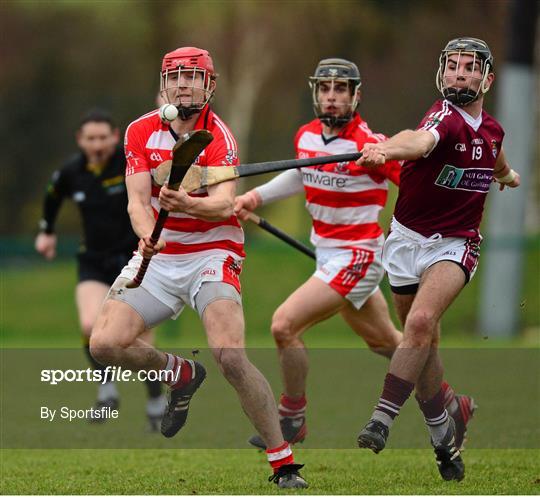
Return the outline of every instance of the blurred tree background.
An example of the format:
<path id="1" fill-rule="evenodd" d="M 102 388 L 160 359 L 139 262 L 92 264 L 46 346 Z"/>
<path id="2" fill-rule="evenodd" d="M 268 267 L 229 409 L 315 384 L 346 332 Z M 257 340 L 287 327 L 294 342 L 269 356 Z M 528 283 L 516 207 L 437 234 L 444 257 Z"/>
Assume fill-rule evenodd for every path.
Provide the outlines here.
<path id="1" fill-rule="evenodd" d="M 144 1 L 132 0 L 1 0 L 0 5 L 1 59 L 0 84 L 0 130 L 4 151 L 2 159 L 0 222 L 4 253 L 14 252 L 8 241 L 25 240 L 24 251 L 33 252 L 31 240 L 36 233 L 44 190 L 52 171 L 76 150 L 73 132 L 81 116 L 90 107 L 101 106 L 110 109 L 122 130 L 134 119 L 154 108 L 163 54 L 181 46 L 198 46 L 210 50 L 219 76 L 214 107 L 238 138 L 242 163 L 293 157 L 292 141 L 298 126 L 313 118 L 308 80 L 320 58 L 343 57 L 357 62 L 363 79 L 360 113 L 374 131 L 390 135 L 404 128 L 414 128 L 438 94 L 434 85 L 439 53 L 450 38 L 466 34 L 487 40 L 494 54 L 496 70 L 504 64 L 510 0 L 455 0 L 451 3 L 437 0 L 221 0 Z M 301 196 L 262 209 L 262 215 L 304 241 L 309 235 L 309 221 Z M 539 174 L 536 166 L 534 181 L 520 192 L 529 197 L 528 230 L 538 250 L 539 216 Z M 78 213 L 72 204 L 65 205 L 57 227 L 62 239 L 79 233 Z M 494 92 L 489 93 L 486 103 L 487 110 L 496 114 Z M 261 182 L 261 177 L 243 181 L 241 191 Z M 385 227 L 393 208 L 392 201 L 382 216 Z M 248 238 L 260 236 L 253 227 L 247 227 Z"/>
<path id="2" fill-rule="evenodd" d="M 192 45 L 209 49 L 220 75 L 214 107 L 230 125 L 238 139 L 242 162 L 292 157 L 292 139 L 298 126 L 313 117 L 307 79 L 321 57 L 340 56 L 358 62 L 363 79 L 363 100 L 360 111 L 373 129 L 388 134 L 415 125 L 437 95 L 434 85 L 438 54 L 448 38 L 468 33 L 488 40 L 499 66 L 503 61 L 508 0 L 456 0 L 450 9 L 446 2 L 423 0 L 338 1 L 334 0 L 302 1 L 89 1 L 79 0 L 49 1 L 23 1 L 5 0 L 0 3 L 0 28 L 3 35 L 0 81 L 2 91 L 0 128 L 5 149 L 2 163 L 0 225 L 3 234 L 33 233 L 39 218 L 42 193 L 49 176 L 75 148 L 73 133 L 79 118 L 88 108 L 98 105 L 110 109 L 123 130 L 130 121 L 153 108 L 162 54 L 179 46 Z M 63 213 L 59 230 L 77 232 L 77 216 Z M 283 220 L 294 231 L 301 231 L 298 218 Z M 493 110 L 494 97 L 489 95 L 487 108 Z"/>

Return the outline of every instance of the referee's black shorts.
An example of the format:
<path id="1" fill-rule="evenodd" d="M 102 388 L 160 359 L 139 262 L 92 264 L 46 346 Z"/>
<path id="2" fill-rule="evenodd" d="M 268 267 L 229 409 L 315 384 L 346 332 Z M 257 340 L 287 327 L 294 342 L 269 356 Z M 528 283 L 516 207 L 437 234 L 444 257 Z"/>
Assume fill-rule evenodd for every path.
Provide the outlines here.
<path id="1" fill-rule="evenodd" d="M 78 263 L 78 281 L 81 282 L 91 280 L 102 282 L 110 286 L 116 279 L 124 267 L 132 257 L 133 251 L 128 252 L 105 254 L 80 253 L 77 255 Z"/>

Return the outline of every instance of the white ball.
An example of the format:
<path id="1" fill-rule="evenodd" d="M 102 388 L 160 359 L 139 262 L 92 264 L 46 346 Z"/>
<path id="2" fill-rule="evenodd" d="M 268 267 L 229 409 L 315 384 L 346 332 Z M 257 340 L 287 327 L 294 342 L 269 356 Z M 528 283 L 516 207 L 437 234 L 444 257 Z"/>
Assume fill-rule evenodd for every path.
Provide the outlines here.
<path id="1" fill-rule="evenodd" d="M 167 121 L 171 122 L 175 120 L 177 118 L 178 114 L 178 110 L 174 105 L 170 104 L 165 104 L 160 107 L 159 113 L 160 117 L 163 121 Z"/>

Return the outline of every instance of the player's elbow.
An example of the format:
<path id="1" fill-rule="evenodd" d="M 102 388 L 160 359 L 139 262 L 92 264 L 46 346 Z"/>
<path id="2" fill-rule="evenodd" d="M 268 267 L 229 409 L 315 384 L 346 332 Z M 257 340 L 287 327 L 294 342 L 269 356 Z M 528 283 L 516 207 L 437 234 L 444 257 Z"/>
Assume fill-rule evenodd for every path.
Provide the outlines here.
<path id="1" fill-rule="evenodd" d="M 130 217 L 133 217 L 136 210 L 135 203 L 131 201 L 128 202 L 127 210 Z"/>
<path id="2" fill-rule="evenodd" d="M 144 206 L 140 201 L 136 200 L 130 200 L 128 203 L 127 210 L 130 217 L 132 219 L 137 216 L 137 213 L 139 213 L 144 210 Z"/>
<path id="3" fill-rule="evenodd" d="M 432 151 L 435 145 L 435 138 L 432 133 L 424 130 L 417 130 L 410 133 L 414 134 L 414 138 L 413 142 L 415 150 L 414 151 L 414 159 L 418 159 L 427 155 Z"/>

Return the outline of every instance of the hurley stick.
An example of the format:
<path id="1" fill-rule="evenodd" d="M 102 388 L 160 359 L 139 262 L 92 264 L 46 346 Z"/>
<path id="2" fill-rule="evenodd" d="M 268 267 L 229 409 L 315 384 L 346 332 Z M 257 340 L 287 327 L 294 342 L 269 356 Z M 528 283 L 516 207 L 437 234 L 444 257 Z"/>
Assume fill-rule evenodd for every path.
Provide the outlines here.
<path id="1" fill-rule="evenodd" d="M 183 179 L 189 169 L 198 156 L 213 139 L 212 134 L 206 130 L 194 130 L 181 136 L 175 145 L 172 151 L 172 160 L 168 182 L 170 189 L 177 191 Z M 169 212 L 161 207 L 150 239 L 154 246 L 158 241 Z M 150 262 L 151 257 L 144 257 L 136 276 L 126 284 L 126 288 L 136 288 L 141 284 Z"/>
<path id="2" fill-rule="evenodd" d="M 248 220 L 254 223 L 266 231 L 270 233 L 308 256 L 313 259 L 317 259 L 316 258 L 314 251 L 302 243 L 287 234 L 271 224 L 264 219 L 255 214 L 249 211 L 247 216 Z"/>

